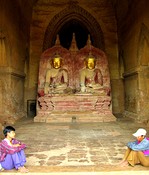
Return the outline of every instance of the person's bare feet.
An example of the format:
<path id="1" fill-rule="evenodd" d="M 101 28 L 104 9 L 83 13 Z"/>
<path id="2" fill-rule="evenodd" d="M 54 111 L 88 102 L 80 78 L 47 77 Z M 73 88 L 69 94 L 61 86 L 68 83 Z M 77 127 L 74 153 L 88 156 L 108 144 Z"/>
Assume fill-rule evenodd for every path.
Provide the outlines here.
<path id="1" fill-rule="evenodd" d="M 24 173 L 28 173 L 30 171 L 28 169 L 23 166 L 24 167 L 19 167 L 18 170 L 19 172 Z"/>
<path id="2" fill-rule="evenodd" d="M 5 170 L 3 169 L 5 168 L 2 168 L 1 167 L 0 172 Z"/>
<path id="3" fill-rule="evenodd" d="M 125 167 L 129 165 L 129 163 L 125 160 L 124 162 L 124 160 L 120 162 L 119 165 L 121 167 Z"/>

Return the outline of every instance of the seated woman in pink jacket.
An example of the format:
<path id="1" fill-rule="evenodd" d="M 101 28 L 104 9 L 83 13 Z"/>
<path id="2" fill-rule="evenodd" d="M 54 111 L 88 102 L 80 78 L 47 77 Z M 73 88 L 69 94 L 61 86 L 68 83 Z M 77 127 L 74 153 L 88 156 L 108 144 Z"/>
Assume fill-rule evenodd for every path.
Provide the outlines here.
<path id="1" fill-rule="evenodd" d="M 25 168 L 24 165 L 26 162 L 26 158 L 24 152 L 25 147 L 26 149 L 26 145 L 22 143 L 15 139 L 15 129 L 11 126 L 6 126 L 3 132 L 5 136 L 5 140 L 4 138 L 0 143 L 0 164 L 1 170 L 6 169 L 4 170 L 9 170 L 14 168 L 23 173 L 29 172 L 27 171 L 29 170 Z"/>

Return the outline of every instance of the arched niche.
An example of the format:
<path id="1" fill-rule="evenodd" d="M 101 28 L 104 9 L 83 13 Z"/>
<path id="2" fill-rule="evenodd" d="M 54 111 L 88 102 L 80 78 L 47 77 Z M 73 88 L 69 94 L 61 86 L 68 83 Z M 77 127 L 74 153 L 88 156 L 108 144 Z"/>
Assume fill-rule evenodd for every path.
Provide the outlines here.
<path id="1" fill-rule="evenodd" d="M 69 6 L 53 17 L 48 26 L 45 33 L 43 45 L 43 51 L 53 46 L 54 46 L 55 40 L 56 40 L 56 36 L 59 32 L 60 30 L 65 24 L 70 23 L 73 21 L 77 22 L 78 23 L 83 25 L 81 26 L 85 26 L 91 36 L 93 46 L 94 46 L 101 49 L 101 50 L 105 50 L 105 47 L 103 34 L 101 28 L 99 24 L 93 16 L 88 12 L 79 6 L 73 3 L 72 2 Z"/>
<path id="2" fill-rule="evenodd" d="M 81 22 L 74 19 L 73 19 L 69 21 L 64 24 L 61 28 L 59 32 L 59 36 L 61 45 L 65 48 L 69 49 L 71 46 L 72 41 L 73 37 L 73 32 L 75 35 L 75 41 L 78 49 L 79 49 L 83 48 L 86 44 L 89 33 L 89 32 L 85 25 L 81 23 Z M 93 41 L 91 37 L 92 42 L 93 44 Z"/>
<path id="3" fill-rule="evenodd" d="M 149 57 L 148 55 L 149 51 L 148 53 L 149 41 L 149 30 L 145 24 L 142 24 L 139 38 L 138 49 L 138 65 L 147 66 L 148 66 L 149 62 Z"/>
<path id="4" fill-rule="evenodd" d="M 0 57 L 1 55 L 0 63 L 0 67 L 4 67 L 8 66 L 9 63 L 8 58 L 7 40 L 5 33 L 1 30 L 0 31 Z"/>
<path id="5" fill-rule="evenodd" d="M 90 37 L 88 37 L 87 43 L 85 47 L 79 50 L 76 46 L 75 37 L 74 33 L 70 49 L 68 50 L 60 45 L 59 39 L 56 39 L 56 42 L 54 46 L 44 51 L 41 56 L 39 68 L 38 91 L 36 111 L 37 111 L 37 115 L 34 119 L 35 122 L 45 122 L 49 123 L 58 122 L 70 122 L 74 119 L 79 122 L 99 122 L 114 121 L 116 120 L 111 111 L 110 79 L 108 65 L 108 61 L 106 55 L 102 50 L 91 45 Z M 89 87 L 92 88 L 92 79 L 96 77 L 97 79 L 99 74 L 96 74 L 99 69 L 101 75 L 100 80 L 102 80 L 102 84 L 100 89 L 91 89 L 87 91 L 82 90 L 81 86 L 87 79 L 91 82 Z M 85 61 L 89 56 L 93 56 L 92 58 L 96 59 L 95 63 L 95 67 L 87 73 L 85 78 L 82 84 L 80 77 L 82 75 L 84 76 L 84 70 L 88 69 L 86 66 Z M 64 76 L 64 74 L 58 74 L 64 68 L 68 73 L 68 87 L 62 91 L 58 91 L 60 86 L 58 85 L 62 85 L 59 75 Z M 62 67 L 54 68 L 51 61 L 55 56 L 57 52 L 63 61 Z M 57 83 L 57 79 L 61 83 L 59 84 Z M 47 77 L 47 72 L 48 74 L 48 80 Z M 86 76 L 88 74 L 90 76 Z"/>

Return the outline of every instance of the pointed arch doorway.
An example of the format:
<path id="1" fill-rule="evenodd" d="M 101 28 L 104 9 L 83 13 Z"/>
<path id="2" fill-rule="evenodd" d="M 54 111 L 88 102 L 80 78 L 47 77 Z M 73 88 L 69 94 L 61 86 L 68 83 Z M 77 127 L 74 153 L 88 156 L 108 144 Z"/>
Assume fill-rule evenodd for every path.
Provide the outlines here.
<path id="1" fill-rule="evenodd" d="M 39 105 L 37 107 L 37 115 L 34 119 L 35 122 L 72 122 L 75 118 L 75 121 L 82 122 L 88 122 L 91 120 L 92 122 L 115 121 L 115 118 L 112 113 L 110 105 L 111 104 L 110 87 L 110 78 L 108 68 L 108 63 L 107 58 L 104 52 L 104 40 L 102 31 L 99 25 L 93 16 L 92 16 L 86 11 L 80 7 L 74 4 L 68 6 L 69 7 L 62 11 L 53 18 L 49 24 L 45 33 L 43 45 L 43 52 L 41 56 L 40 63 L 39 74 L 38 95 L 37 100 Z M 96 59 L 96 65 L 100 69 L 102 74 L 101 78 L 103 82 L 102 87 L 100 92 L 91 91 L 83 91 L 80 87 L 83 83 L 80 82 L 80 70 L 86 70 L 86 67 L 84 63 L 84 58 L 88 57 L 91 50 Z M 53 55 L 58 55 L 62 57 L 63 63 L 60 69 L 65 70 L 69 75 L 66 82 L 67 84 L 67 88 L 61 91 L 57 91 L 59 88 L 57 83 L 53 90 L 49 87 L 49 82 L 51 86 L 51 79 L 57 78 L 58 73 L 54 78 L 51 77 L 54 66 L 51 64 L 48 69 L 48 64 L 52 63 Z M 74 51 L 71 46 L 75 39 L 75 44 L 78 48 L 78 52 L 72 52 Z M 60 77 L 58 80 L 60 80 L 60 86 L 63 84 Z M 55 38 L 59 34 L 59 39 Z M 96 72 L 97 68 L 90 71 L 90 72 L 95 70 Z M 88 36 L 88 35 L 90 35 L 90 40 Z M 92 45 L 88 44 L 92 42 Z M 59 71 L 58 69 L 55 70 Z"/>
<path id="2" fill-rule="evenodd" d="M 57 34 L 59 34 L 60 38 L 61 45 L 66 48 L 68 49 L 72 40 L 72 34 L 75 33 L 77 44 L 77 45 L 79 49 L 85 46 L 88 36 L 88 34 L 90 34 L 92 43 L 92 45 L 104 51 L 105 47 L 103 33 L 99 24 L 93 16 L 85 10 L 79 6 L 73 3 L 69 4 L 67 8 L 63 10 L 59 13 L 53 17 L 48 26 L 45 33 L 43 45 L 43 51 L 53 46 L 54 46 Z"/>

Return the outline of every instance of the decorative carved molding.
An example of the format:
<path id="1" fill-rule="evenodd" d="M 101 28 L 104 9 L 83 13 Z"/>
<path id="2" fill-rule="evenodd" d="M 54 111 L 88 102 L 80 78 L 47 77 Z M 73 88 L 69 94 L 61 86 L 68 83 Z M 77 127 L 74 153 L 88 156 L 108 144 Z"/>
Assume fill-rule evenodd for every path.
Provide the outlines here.
<path id="1" fill-rule="evenodd" d="M 78 22 L 83 24 L 88 30 L 92 36 L 94 43 L 92 43 L 94 46 L 103 50 L 105 49 L 105 47 L 103 33 L 99 24 L 95 18 L 88 12 L 81 7 L 76 4 L 75 1 L 71 1 L 73 2 L 69 3 L 68 7 L 63 10 L 59 13 L 53 17 L 53 18 L 50 22 L 46 30 L 43 45 L 43 51 L 53 46 L 54 46 L 56 36 L 63 25 L 67 22 L 74 20 L 78 21 Z"/>

